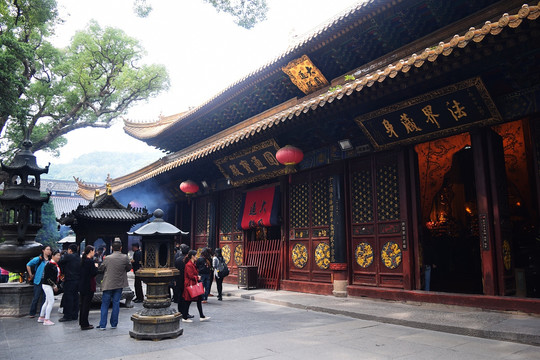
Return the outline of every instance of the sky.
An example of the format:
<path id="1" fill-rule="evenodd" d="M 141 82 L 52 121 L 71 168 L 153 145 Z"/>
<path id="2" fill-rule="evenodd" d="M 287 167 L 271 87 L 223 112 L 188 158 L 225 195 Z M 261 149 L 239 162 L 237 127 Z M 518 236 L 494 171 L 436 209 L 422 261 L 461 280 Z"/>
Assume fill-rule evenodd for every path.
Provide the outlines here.
<path id="1" fill-rule="evenodd" d="M 358 1 L 357 0 L 267 0 L 269 7 L 268 19 L 249 30 L 237 26 L 227 14 L 219 13 L 210 5 L 201 0 L 148 0 L 154 9 L 147 18 L 138 18 L 132 10 L 133 0 L 97 0 L 87 1 L 57 0 L 63 24 L 57 26 L 53 42 L 58 47 L 66 47 L 77 30 L 83 30 L 90 20 L 96 20 L 102 27 L 109 26 L 122 29 L 126 34 L 139 40 L 146 52 L 143 62 L 164 64 L 168 71 L 171 83 L 170 89 L 157 97 L 133 107 L 124 118 L 134 120 L 155 121 L 159 116 L 179 113 L 202 104 L 233 84 L 271 61 L 286 51 L 288 47 Z M 122 121 L 118 120 L 111 129 L 80 129 L 67 134 L 68 144 L 60 150 L 60 158 L 53 158 L 42 152 L 36 153 L 39 164 L 68 163 L 80 155 L 96 151 L 133 152 L 154 152 L 157 159 L 165 154 L 124 133 Z"/>

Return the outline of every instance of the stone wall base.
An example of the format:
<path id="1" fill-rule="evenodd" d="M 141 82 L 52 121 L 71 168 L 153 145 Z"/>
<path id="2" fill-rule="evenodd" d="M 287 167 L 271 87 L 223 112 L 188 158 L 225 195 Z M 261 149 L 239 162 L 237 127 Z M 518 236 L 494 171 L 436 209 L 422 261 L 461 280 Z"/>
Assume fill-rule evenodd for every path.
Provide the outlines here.
<path id="1" fill-rule="evenodd" d="M 27 315 L 29 312 L 33 297 L 33 285 L 29 285 L 25 283 L 2 283 L 0 286 L 0 317 L 21 317 Z"/>

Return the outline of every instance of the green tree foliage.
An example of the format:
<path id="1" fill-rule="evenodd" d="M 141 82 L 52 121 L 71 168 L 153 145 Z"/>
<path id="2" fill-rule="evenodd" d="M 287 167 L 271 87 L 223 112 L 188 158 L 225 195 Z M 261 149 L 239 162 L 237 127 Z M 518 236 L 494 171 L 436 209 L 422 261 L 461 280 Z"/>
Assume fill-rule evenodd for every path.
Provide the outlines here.
<path id="1" fill-rule="evenodd" d="M 67 235 L 68 229 L 58 230 L 58 224 L 55 217 L 54 208 L 52 201 L 48 202 L 43 204 L 42 207 L 42 215 L 41 219 L 42 223 L 42 228 L 38 232 L 35 241 L 40 243 L 44 245 L 50 245 L 54 250 L 59 248 L 57 242 Z"/>
<path id="2" fill-rule="evenodd" d="M 19 117 L 27 111 L 28 101 L 21 101 L 21 98 L 37 70 L 39 59 L 36 53 L 44 38 L 51 34 L 57 18 L 56 2 L 52 0 L 20 0 L 12 1 L 0 0 L 0 131 L 3 129 L 10 116 Z"/>
<path id="3" fill-rule="evenodd" d="M 266 0 L 202 0 L 205 2 L 213 6 L 217 11 L 226 13 L 232 16 L 234 21 L 237 25 L 247 29 L 251 29 L 258 23 L 265 20 L 268 10 L 268 8 Z M 147 0 L 134 0 L 133 7 L 136 14 L 140 17 L 145 17 L 149 15 L 152 10 L 152 7 Z"/>
<path id="4" fill-rule="evenodd" d="M 234 22 L 238 25 L 247 29 L 253 28 L 257 23 L 265 20 L 268 9 L 266 0 L 203 0 L 216 8 L 218 12 L 222 11 L 233 16 Z"/>
<path id="5" fill-rule="evenodd" d="M 73 130 L 86 127 L 109 128 L 114 119 L 123 114 L 134 104 L 157 95 L 169 87 L 169 78 L 165 66 L 142 64 L 142 57 L 145 53 L 138 41 L 126 35 L 123 31 L 113 28 L 102 28 L 95 22 L 91 22 L 86 29 L 75 34 L 70 45 L 64 49 L 57 49 L 46 40 L 57 19 L 55 0 L 0 0 L 0 10 L 2 17 L 0 21 L 0 96 L 0 132 L 3 131 L 2 150 L 4 156 L 10 157 L 27 133 L 33 143 L 33 151 L 43 150 L 55 152 L 66 143 L 63 135 Z"/>

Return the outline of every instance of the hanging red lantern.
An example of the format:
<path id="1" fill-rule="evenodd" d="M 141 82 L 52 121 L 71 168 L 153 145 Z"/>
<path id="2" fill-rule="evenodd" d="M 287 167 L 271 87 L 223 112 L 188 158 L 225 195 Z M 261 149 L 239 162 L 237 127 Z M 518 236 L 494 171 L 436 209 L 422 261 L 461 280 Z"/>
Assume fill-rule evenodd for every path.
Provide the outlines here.
<path id="1" fill-rule="evenodd" d="M 304 156 L 303 151 L 298 148 L 290 145 L 286 145 L 277 151 L 276 155 L 276 159 L 282 164 L 289 166 L 293 166 L 301 162 Z"/>
<path id="2" fill-rule="evenodd" d="M 188 195 L 191 195 L 199 191 L 199 187 L 194 181 L 190 180 L 186 180 L 180 184 L 180 190 Z"/>

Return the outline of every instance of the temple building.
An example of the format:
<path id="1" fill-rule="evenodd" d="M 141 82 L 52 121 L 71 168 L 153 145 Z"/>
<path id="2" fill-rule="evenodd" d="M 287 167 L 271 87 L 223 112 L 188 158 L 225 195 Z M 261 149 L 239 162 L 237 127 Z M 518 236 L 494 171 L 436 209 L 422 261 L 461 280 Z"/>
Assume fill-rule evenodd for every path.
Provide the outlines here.
<path id="1" fill-rule="evenodd" d="M 168 153 L 163 158 L 133 173 L 110 181 L 110 186 L 121 202 L 138 202 L 149 187 L 164 195 L 167 221 L 191 233 L 189 244 L 192 248 L 221 247 L 232 273 L 226 281 L 237 281 L 238 271 L 245 265 L 256 266 L 259 287 L 342 296 L 356 296 L 441 303 L 540 313 L 540 34 L 540 4 L 513 0 L 493 1 L 372 0 L 360 3 L 340 14 L 265 65 L 194 109 L 146 123 L 125 121 L 126 133 Z M 79 181 L 79 195 L 92 200 L 95 188 Z"/>

